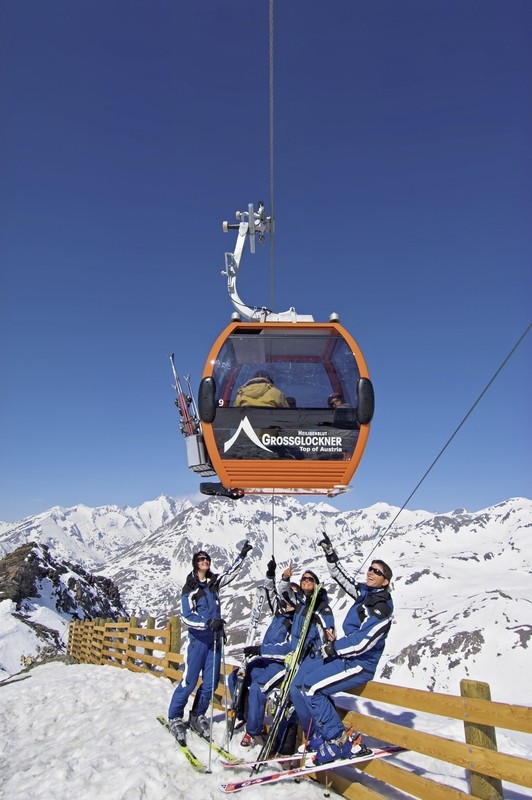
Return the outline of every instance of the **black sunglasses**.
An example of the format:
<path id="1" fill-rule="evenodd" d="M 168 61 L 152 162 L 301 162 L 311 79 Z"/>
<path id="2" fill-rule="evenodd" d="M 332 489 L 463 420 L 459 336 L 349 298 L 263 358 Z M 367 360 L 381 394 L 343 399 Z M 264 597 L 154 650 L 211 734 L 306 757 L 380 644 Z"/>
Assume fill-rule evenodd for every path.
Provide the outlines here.
<path id="1" fill-rule="evenodd" d="M 311 576 L 306 576 L 306 575 L 301 578 L 301 582 L 304 581 L 310 581 L 315 582 L 315 578 Z"/>
<path id="2" fill-rule="evenodd" d="M 198 563 L 204 561 L 211 563 L 211 562 L 210 558 L 204 557 L 200 557 L 196 559 Z"/>
<path id="3" fill-rule="evenodd" d="M 379 569 L 372 566 L 371 565 L 368 569 L 368 572 L 371 572 L 375 574 L 380 577 L 385 577 L 384 573 Z"/>

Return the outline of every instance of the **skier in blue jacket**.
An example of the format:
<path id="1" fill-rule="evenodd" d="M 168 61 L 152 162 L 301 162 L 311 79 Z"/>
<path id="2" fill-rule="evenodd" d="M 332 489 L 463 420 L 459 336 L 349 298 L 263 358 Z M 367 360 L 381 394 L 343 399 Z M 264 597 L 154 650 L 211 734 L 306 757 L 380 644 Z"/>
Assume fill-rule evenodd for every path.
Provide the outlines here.
<path id="1" fill-rule="evenodd" d="M 390 629 L 393 615 L 393 604 L 389 587 L 393 572 L 386 562 L 374 558 L 367 572 L 366 583 L 359 583 L 349 576 L 338 561 L 338 556 L 326 534 L 320 544 L 326 555 L 330 575 L 354 601 L 343 622 L 343 636 L 338 638 L 333 634 L 328 635 L 328 641 L 323 646 L 324 664 L 308 675 L 300 689 L 300 698 L 306 705 L 312 721 L 313 738 L 309 742 L 309 749 L 316 751 L 314 757 L 315 763 L 319 764 L 354 755 L 363 755 L 367 750 L 362 742 L 360 734 L 346 731 L 331 699 L 335 693 L 350 690 L 372 679 L 383 651 L 386 637 Z"/>
<path id="2" fill-rule="evenodd" d="M 221 645 L 225 622 L 221 617 L 219 594 L 220 589 L 232 581 L 243 564 L 243 560 L 252 547 L 246 540 L 237 558 L 222 574 L 216 574 L 211 571 L 211 559 L 208 553 L 203 550 L 194 553 L 192 561 L 193 570 L 188 575 L 182 590 L 181 601 L 182 618 L 188 629 L 188 641 L 182 679 L 173 693 L 168 712 L 169 729 L 179 742 L 186 743 L 186 724 L 183 719 L 184 710 L 190 695 L 195 688 L 201 673 L 203 681 L 196 694 L 192 710 L 189 717 L 189 725 L 204 737 L 210 738 L 210 725 L 205 715 L 210 703 L 213 685 L 218 685 L 220 675 L 221 653 Z"/>
<path id="3" fill-rule="evenodd" d="M 264 726 L 264 720 L 268 693 L 280 683 L 286 671 L 285 657 L 291 650 L 291 631 L 294 607 L 287 596 L 277 594 L 275 586 L 275 575 L 276 563 L 273 556 L 269 563 L 266 578 L 268 582 L 267 587 L 274 606 L 274 614 L 260 645 L 249 645 L 243 649 L 247 660 L 245 685 L 248 695 L 246 730 L 240 743 L 245 748 L 261 742 Z"/>
<path id="4" fill-rule="evenodd" d="M 329 603 L 327 592 L 322 585 L 318 592 L 311 623 L 308 629 L 299 666 L 290 687 L 290 697 L 296 714 L 289 719 L 292 724 L 296 717 L 306 737 L 310 734 L 312 720 L 307 704 L 302 697 L 301 691 L 308 675 L 313 674 L 323 663 L 322 649 L 323 643 L 329 641 L 329 637 L 334 635 L 334 618 Z M 295 609 L 291 632 L 290 652 L 294 652 L 300 640 L 309 602 L 313 594 L 315 586 L 319 584 L 318 576 L 311 570 L 304 570 L 299 585 L 290 583 L 292 569 L 291 565 L 284 570 L 278 589 L 281 595 L 286 594 L 294 605 Z"/>

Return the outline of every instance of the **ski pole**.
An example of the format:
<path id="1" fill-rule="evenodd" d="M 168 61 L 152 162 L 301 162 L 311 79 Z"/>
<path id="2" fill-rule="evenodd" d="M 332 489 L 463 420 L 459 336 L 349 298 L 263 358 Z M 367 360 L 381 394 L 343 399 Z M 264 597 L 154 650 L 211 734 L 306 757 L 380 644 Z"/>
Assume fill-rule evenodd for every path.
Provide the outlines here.
<path id="1" fill-rule="evenodd" d="M 214 704 L 216 681 L 217 646 L 217 632 L 214 632 L 213 649 L 213 665 L 212 678 L 211 697 L 210 720 L 209 747 L 208 766 L 206 772 L 210 775 L 212 771 L 211 768 L 212 748 L 211 744 L 213 737 L 213 726 Z"/>
<path id="2" fill-rule="evenodd" d="M 224 680 L 224 699 L 225 721 L 226 730 L 225 733 L 224 742 L 228 744 L 229 742 L 229 715 L 228 692 L 228 679 L 226 667 L 225 634 L 222 640 L 222 660 Z"/>

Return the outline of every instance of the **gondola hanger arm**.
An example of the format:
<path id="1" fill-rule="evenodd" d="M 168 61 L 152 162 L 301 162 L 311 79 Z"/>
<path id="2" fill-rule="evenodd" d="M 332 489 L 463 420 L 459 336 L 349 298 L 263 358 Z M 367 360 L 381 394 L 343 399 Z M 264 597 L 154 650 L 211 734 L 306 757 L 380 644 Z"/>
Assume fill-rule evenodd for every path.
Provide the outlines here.
<path id="1" fill-rule="evenodd" d="M 235 251 L 225 253 L 225 269 L 221 274 L 226 276 L 229 297 L 239 317 L 250 321 L 267 322 L 314 322 L 312 315 L 298 315 L 293 306 L 284 312 L 276 313 L 263 306 L 251 308 L 244 303 L 238 293 L 236 285 L 238 274 L 246 240 L 249 236 L 251 254 L 255 253 L 255 236 L 258 234 L 260 244 L 264 243 L 266 233 L 272 233 L 273 221 L 271 217 L 266 217 L 263 202 L 259 200 L 258 211 L 254 211 L 253 204 L 249 204 L 247 212 L 236 211 L 236 218 L 239 222 L 231 224 L 226 221 L 223 222 L 223 231 L 238 230 Z"/>

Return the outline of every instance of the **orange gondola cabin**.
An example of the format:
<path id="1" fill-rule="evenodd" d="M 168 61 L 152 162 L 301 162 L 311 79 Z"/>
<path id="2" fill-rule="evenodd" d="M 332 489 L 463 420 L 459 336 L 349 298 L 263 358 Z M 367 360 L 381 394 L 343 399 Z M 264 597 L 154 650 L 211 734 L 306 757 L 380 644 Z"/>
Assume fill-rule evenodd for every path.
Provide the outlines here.
<path id="1" fill-rule="evenodd" d="M 245 307 L 236 292 L 236 277 L 245 238 L 270 229 L 261 203 L 257 214 L 250 205 L 248 214 L 236 214 L 242 221 L 236 226 L 224 225 L 224 230 L 237 226 L 240 232 L 235 253 L 226 253 L 226 271 L 231 299 L 237 312 L 214 343 L 207 358 L 199 390 L 197 407 L 198 423 L 187 443 L 189 467 L 202 476 L 217 475 L 223 488 L 220 492 L 213 490 L 211 484 L 201 484 L 206 494 L 225 494 L 236 497 L 246 494 L 320 494 L 332 496 L 347 490 L 364 452 L 374 411 L 374 395 L 365 360 L 355 340 L 340 323 L 336 314 L 331 315 L 329 322 L 317 323 L 309 316 L 299 317 L 293 309 L 280 314 Z"/>

